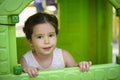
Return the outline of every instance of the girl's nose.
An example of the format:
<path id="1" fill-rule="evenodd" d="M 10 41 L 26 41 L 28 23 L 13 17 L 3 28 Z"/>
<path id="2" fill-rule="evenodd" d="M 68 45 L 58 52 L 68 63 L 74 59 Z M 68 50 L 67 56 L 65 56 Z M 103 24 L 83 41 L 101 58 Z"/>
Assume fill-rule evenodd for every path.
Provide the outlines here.
<path id="1" fill-rule="evenodd" d="M 49 42 L 50 42 L 48 37 L 45 37 L 44 42 L 45 44 L 49 44 Z"/>

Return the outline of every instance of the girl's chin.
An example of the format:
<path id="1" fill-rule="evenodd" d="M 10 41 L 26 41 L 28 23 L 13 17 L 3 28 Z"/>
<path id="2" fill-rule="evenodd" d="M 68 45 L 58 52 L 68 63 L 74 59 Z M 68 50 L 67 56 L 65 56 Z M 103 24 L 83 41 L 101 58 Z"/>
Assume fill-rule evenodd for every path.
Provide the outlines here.
<path id="1" fill-rule="evenodd" d="M 43 49 L 43 54 L 46 55 L 52 54 L 54 49 L 52 48 L 48 49 Z"/>
<path id="2" fill-rule="evenodd" d="M 51 53 L 43 53 L 43 55 L 49 55 L 53 53 Z"/>
<path id="3" fill-rule="evenodd" d="M 48 55 L 54 52 L 51 50 L 48 51 L 44 51 L 43 53 L 44 55 Z"/>

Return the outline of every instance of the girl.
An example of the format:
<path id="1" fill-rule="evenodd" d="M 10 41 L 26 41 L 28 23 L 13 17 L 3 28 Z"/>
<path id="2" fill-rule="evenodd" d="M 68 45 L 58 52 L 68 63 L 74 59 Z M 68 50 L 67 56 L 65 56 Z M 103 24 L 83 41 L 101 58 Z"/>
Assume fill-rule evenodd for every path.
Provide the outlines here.
<path id="1" fill-rule="evenodd" d="M 65 50 L 61 49 L 56 47 L 58 31 L 58 22 L 57 18 L 53 15 L 45 13 L 37 13 L 32 16 L 28 18 L 23 29 L 24 33 L 25 33 L 26 37 L 32 48 L 32 50 L 27 52 L 21 59 L 20 62 L 23 68 L 23 71 L 28 73 L 30 75 L 28 76 L 34 77 L 38 75 L 38 70 L 50 69 L 54 69 L 68 67 L 74 67 L 79 66 L 82 72 L 83 71 L 88 71 L 91 64 L 91 61 L 87 62 L 85 61 L 81 62 L 78 64 L 75 62 L 73 58 L 70 54 L 70 53 Z"/>

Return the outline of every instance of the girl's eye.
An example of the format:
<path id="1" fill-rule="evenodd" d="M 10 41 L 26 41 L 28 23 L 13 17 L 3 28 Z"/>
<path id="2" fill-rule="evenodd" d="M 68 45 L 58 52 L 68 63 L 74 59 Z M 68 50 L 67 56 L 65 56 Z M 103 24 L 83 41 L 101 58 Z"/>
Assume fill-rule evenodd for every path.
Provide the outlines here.
<path id="1" fill-rule="evenodd" d="M 50 34 L 49 37 L 53 37 L 54 35 L 55 34 Z"/>
<path id="2" fill-rule="evenodd" d="M 42 37 L 43 36 L 39 36 L 37 37 L 41 39 Z"/>

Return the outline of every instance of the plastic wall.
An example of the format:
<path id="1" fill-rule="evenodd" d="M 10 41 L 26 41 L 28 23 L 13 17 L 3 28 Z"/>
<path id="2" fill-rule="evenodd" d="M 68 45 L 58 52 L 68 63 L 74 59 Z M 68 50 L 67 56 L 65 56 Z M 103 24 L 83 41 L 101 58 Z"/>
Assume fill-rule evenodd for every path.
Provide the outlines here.
<path id="1" fill-rule="evenodd" d="M 31 78 L 27 75 L 29 74 L 24 73 L 20 75 L 15 75 L 11 74 L 7 75 L 0 75 L 0 80 L 120 80 L 120 75 L 119 77 L 120 71 L 120 65 L 114 64 L 106 64 L 102 65 L 95 65 L 90 68 L 89 72 L 81 72 L 78 67 L 71 68 L 67 68 L 55 70 L 41 71 L 39 72 L 39 76 Z"/>
<path id="2" fill-rule="evenodd" d="M 18 1 L 14 0 L 0 0 L 0 74 L 8 74 L 12 72 L 13 72 L 13 66 L 17 65 L 17 53 L 16 49 L 17 51 L 16 40 L 15 25 L 18 21 L 19 23 L 19 16 L 18 16 L 21 11 L 33 0 L 16 0 Z"/>
<path id="3" fill-rule="evenodd" d="M 66 49 L 71 52 L 77 62 L 84 60 L 90 60 L 95 64 L 109 63 L 112 62 L 112 5 L 106 0 L 57 0 L 58 3 L 60 23 L 60 31 L 58 37 L 58 47 L 60 47 L 64 49 Z"/>
<path id="4" fill-rule="evenodd" d="M 106 63 L 111 62 L 111 38 L 112 32 L 111 28 L 112 24 L 112 8 L 109 3 L 105 0 L 58 0 L 59 8 L 60 29 L 60 31 L 58 41 L 58 47 L 60 47 L 66 49 L 71 52 L 77 62 L 83 60 L 92 60 L 94 64 L 98 64 L 100 65 L 93 65 L 88 72 L 81 72 L 78 67 L 70 68 L 66 68 L 62 69 L 54 70 L 39 71 L 39 76 L 32 78 L 29 77 L 28 74 L 24 73 L 17 75 L 13 74 L 13 67 L 17 65 L 17 55 L 23 51 L 17 50 L 22 48 L 19 48 L 18 44 L 22 44 L 17 40 L 18 43 L 16 45 L 15 29 L 15 25 L 19 20 L 19 13 L 33 0 L 0 0 L 0 80 L 52 80 L 102 80 L 120 80 L 120 75 L 119 77 L 120 71 L 120 65 L 116 64 L 101 64 L 102 63 Z M 22 49 L 24 50 L 28 50 L 23 46 Z"/>

